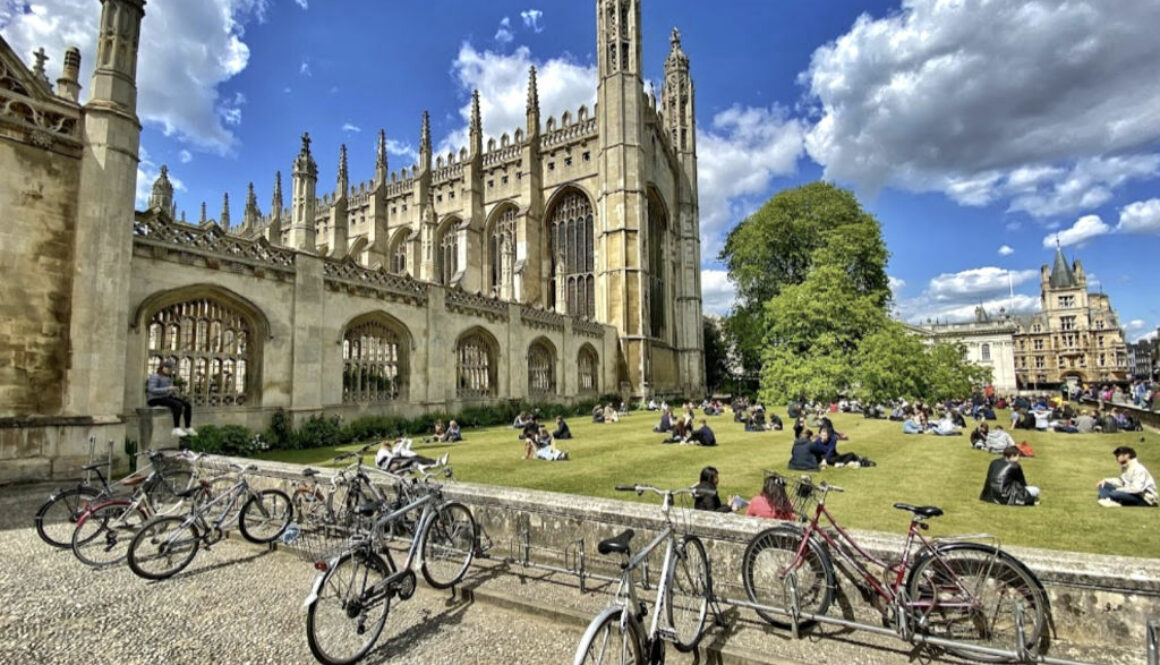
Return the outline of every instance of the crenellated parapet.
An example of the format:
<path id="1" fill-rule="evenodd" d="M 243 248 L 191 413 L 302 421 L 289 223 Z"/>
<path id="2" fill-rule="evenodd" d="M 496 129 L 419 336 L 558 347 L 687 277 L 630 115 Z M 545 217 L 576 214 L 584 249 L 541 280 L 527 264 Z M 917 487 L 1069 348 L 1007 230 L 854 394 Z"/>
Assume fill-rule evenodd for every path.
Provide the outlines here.
<path id="1" fill-rule="evenodd" d="M 523 324 L 533 328 L 538 328 L 548 330 L 563 330 L 568 317 L 566 315 L 547 310 L 525 306 L 521 308 L 521 320 Z"/>
<path id="2" fill-rule="evenodd" d="M 545 125 L 545 131 L 540 144 L 544 148 L 553 148 L 595 137 L 598 131 L 598 125 L 595 117 L 588 117 L 588 112 L 586 106 L 581 106 L 574 123 L 570 113 L 566 112 L 561 116 L 560 127 L 556 127 L 555 119 L 550 117 Z"/>

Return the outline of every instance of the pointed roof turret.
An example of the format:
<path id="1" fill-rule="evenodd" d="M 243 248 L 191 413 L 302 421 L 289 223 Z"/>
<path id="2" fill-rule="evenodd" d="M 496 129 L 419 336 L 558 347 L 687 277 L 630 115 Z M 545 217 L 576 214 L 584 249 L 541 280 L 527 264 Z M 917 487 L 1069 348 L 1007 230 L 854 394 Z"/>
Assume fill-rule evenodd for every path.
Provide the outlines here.
<path id="1" fill-rule="evenodd" d="M 1052 288 L 1071 288 L 1079 285 L 1072 268 L 1065 259 L 1057 236 L 1056 241 L 1057 246 L 1055 259 L 1049 280 L 1049 283 Z"/>
<path id="2" fill-rule="evenodd" d="M 349 185 L 349 181 L 347 155 L 347 150 L 345 144 L 340 145 L 340 152 L 336 188 L 336 198 L 340 198 L 346 196 Z"/>
<path id="3" fill-rule="evenodd" d="M 295 158 L 293 175 L 294 177 L 305 176 L 313 179 L 317 179 L 317 166 L 312 156 L 310 149 L 311 140 L 307 131 L 301 137 L 302 145 L 299 155 Z"/>
<path id="4" fill-rule="evenodd" d="M 385 130 L 380 129 L 378 139 L 376 154 L 375 180 L 377 184 L 382 184 L 386 182 L 388 170 L 388 164 L 387 147 L 385 135 Z"/>
<path id="5" fill-rule="evenodd" d="M 420 141 L 420 151 L 429 154 L 432 152 L 431 144 L 430 123 L 428 111 L 424 110 L 422 116 L 422 121 Z"/>
<path id="6" fill-rule="evenodd" d="M 669 54 L 666 59 L 665 66 L 666 71 L 672 68 L 677 68 L 687 70 L 689 66 L 689 59 L 683 50 L 681 44 L 681 32 L 674 26 L 670 36 L 671 49 Z"/>
<path id="7" fill-rule="evenodd" d="M 168 170 L 166 165 L 162 165 L 158 176 L 153 184 L 149 204 L 149 208 L 163 211 L 171 214 L 173 207 L 173 200 L 174 188 L 168 177 Z"/>
<path id="8" fill-rule="evenodd" d="M 277 215 L 281 213 L 283 206 L 282 182 L 280 170 L 275 172 L 276 174 L 272 200 L 272 206 L 271 210 L 273 214 Z"/>
<path id="9" fill-rule="evenodd" d="M 224 229 L 228 229 L 230 225 L 229 196 L 228 192 L 223 194 L 223 204 L 221 213 L 218 222 L 220 227 Z"/>
<path id="10" fill-rule="evenodd" d="M 534 108 L 538 114 L 539 106 L 538 88 L 536 74 L 538 74 L 534 65 L 529 68 L 529 75 L 527 93 L 527 109 L 530 114 Z"/>
<path id="11" fill-rule="evenodd" d="M 199 225 L 203 226 L 207 224 L 208 221 L 207 216 L 207 206 L 205 201 L 201 202 L 200 211 Z"/>
<path id="12" fill-rule="evenodd" d="M 472 155 L 477 155 L 482 154 L 482 129 L 479 92 L 477 88 L 472 94 L 471 112 L 469 132 L 470 151 Z"/>

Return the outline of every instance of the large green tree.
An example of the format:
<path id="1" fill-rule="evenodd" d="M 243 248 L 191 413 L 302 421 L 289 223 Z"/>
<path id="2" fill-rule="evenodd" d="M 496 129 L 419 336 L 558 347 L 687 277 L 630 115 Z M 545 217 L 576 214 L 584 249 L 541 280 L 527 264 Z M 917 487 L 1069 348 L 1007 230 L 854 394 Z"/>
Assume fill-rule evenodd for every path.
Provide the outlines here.
<path id="1" fill-rule="evenodd" d="M 852 193 L 822 181 L 779 192 L 729 233 L 719 257 L 725 264 L 738 289 L 738 301 L 725 326 L 727 335 L 734 340 L 745 372 L 752 373 L 761 366 L 766 333 L 766 303 L 790 286 L 802 284 L 817 265 L 835 266 L 849 277 L 848 287 L 859 295 L 868 297 L 882 309 L 890 296 L 885 268 L 888 256 L 877 220 L 862 208 Z"/>
<path id="2" fill-rule="evenodd" d="M 720 327 L 715 319 L 709 316 L 703 316 L 703 330 L 704 354 L 707 388 L 712 392 L 719 392 L 723 390 L 728 390 L 732 379 L 729 368 L 728 349 Z"/>

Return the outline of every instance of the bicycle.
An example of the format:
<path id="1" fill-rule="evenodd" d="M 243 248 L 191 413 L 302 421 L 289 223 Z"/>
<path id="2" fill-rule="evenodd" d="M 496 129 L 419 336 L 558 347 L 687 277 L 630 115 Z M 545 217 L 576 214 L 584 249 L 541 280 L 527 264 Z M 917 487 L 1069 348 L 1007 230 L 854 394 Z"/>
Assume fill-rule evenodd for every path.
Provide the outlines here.
<path id="1" fill-rule="evenodd" d="M 38 509 L 33 519 L 37 535 L 50 546 L 63 549 L 72 547 L 72 534 L 81 515 L 93 504 L 113 497 L 116 493 L 116 488 L 110 484 L 101 470 L 107 464 L 99 463 L 80 467 L 86 473 L 76 486 L 59 490 L 50 494 L 47 500 Z M 162 470 L 162 475 L 168 478 L 168 485 L 174 487 L 187 487 L 192 475 L 188 470 L 176 468 Z M 147 477 L 139 471 L 124 478 L 116 484 L 135 486 Z M 94 486 L 91 481 L 91 473 L 96 473 L 100 486 Z"/>
<path id="2" fill-rule="evenodd" d="M 356 512 L 357 507 L 364 504 L 384 500 L 384 495 L 371 481 L 361 458 L 374 444 L 370 444 L 357 451 L 340 454 L 331 460 L 337 462 L 354 457 L 356 461 L 335 474 L 330 481 L 330 488 L 324 492 L 315 478 L 320 472 L 309 467 L 303 471 L 304 480 L 297 483 L 292 493 L 292 502 L 297 521 L 304 528 L 335 528 L 339 530 L 349 530 L 357 517 Z"/>
<path id="3" fill-rule="evenodd" d="M 798 481 L 783 478 L 803 526 L 784 524 L 759 532 L 748 544 L 742 562 L 743 582 L 750 602 L 769 608 L 787 608 L 788 623 L 781 614 L 757 608 L 757 613 L 770 624 L 784 628 L 807 628 L 827 613 L 835 593 L 835 573 L 831 552 L 848 565 L 842 570 L 863 588 L 903 640 L 912 641 L 917 633 L 934 639 L 952 654 L 985 662 L 1001 662 L 1012 659 L 1003 649 L 1026 655 L 1044 639 L 1049 607 L 1046 592 L 1032 570 L 997 545 L 974 542 L 989 536 L 926 539 L 921 532 L 930 528 L 926 520 L 945 514 L 939 507 L 895 503 L 893 507 L 912 513 L 909 527 L 898 561 L 888 562 L 867 552 L 833 517 L 825 503 L 828 492 L 845 492 L 840 486 L 812 482 L 807 475 Z M 1023 612 L 1023 644 L 1017 643 L 1019 612 Z M 881 582 L 867 567 L 865 561 L 883 570 Z M 817 502 L 812 517 L 807 517 L 809 503 Z M 825 517 L 829 528 L 819 527 L 820 518 Z"/>
<path id="4" fill-rule="evenodd" d="M 413 568 L 417 560 L 421 573 L 428 584 L 437 589 L 451 588 L 462 579 L 475 556 L 475 522 L 470 510 L 464 504 L 444 500 L 440 485 L 429 483 L 428 466 L 417 466 L 416 470 L 424 480 L 412 487 L 416 499 L 396 509 L 377 503 L 360 507 L 359 512 L 366 516 L 378 514 L 372 526 L 351 537 L 340 551 L 328 560 L 314 563 L 319 572 L 305 603 L 307 614 L 306 633 L 310 649 L 319 662 L 329 665 L 349 665 L 363 658 L 375 644 L 385 625 L 392 597 L 404 601 L 413 596 L 417 581 Z M 415 537 L 409 546 L 405 560 L 398 566 L 387 547 L 374 535 L 388 532 L 391 523 L 416 510 L 419 514 Z"/>
<path id="5" fill-rule="evenodd" d="M 102 567 L 120 563 L 127 554 L 127 546 L 135 534 L 151 516 L 176 512 L 187 498 L 177 495 L 193 486 L 194 475 L 184 486 L 176 487 L 173 480 L 182 476 L 162 472 L 165 463 L 160 451 L 147 451 L 140 454 L 149 456 L 152 469 L 146 476 L 135 475 L 122 481 L 124 485 L 135 488 L 130 498 L 111 498 L 89 504 L 78 517 L 71 539 L 71 549 L 80 562 L 96 567 Z M 178 458 L 195 463 L 202 455 L 182 452 Z M 189 497 L 196 501 L 205 495 L 199 493 Z"/>
<path id="6" fill-rule="evenodd" d="M 597 547 L 599 553 L 605 555 L 616 553 L 623 555 L 620 582 L 612 603 L 593 618 L 580 641 L 574 660 L 575 665 L 631 664 L 660 663 L 664 662 L 664 643 L 670 640 L 680 652 L 692 651 L 702 638 L 708 607 L 712 597 L 712 580 L 709 561 L 700 538 L 687 533 L 679 534 L 670 513 L 676 495 L 697 495 L 696 488 L 666 490 L 647 485 L 615 486 L 616 491 L 653 492 L 663 497 L 662 509 L 666 522 L 666 528 L 633 557 L 630 544 L 636 532 L 629 528 L 618 535 L 600 542 Z M 641 622 L 647 613 L 644 603 L 637 598 L 634 573 L 652 552 L 663 543 L 665 547 L 664 561 L 659 580 L 651 625 L 646 633 Z M 666 625 L 661 625 L 662 607 L 665 613 Z"/>
<path id="7" fill-rule="evenodd" d="M 270 489 L 259 491 L 252 490 L 243 474 L 258 469 L 253 465 L 230 464 L 231 468 L 240 474 L 227 491 L 205 502 L 195 504 L 190 512 L 184 516 L 170 515 L 151 518 L 135 535 L 128 548 L 128 563 L 131 570 L 140 577 L 152 580 L 165 579 L 178 573 L 190 563 L 202 545 L 208 550 L 225 536 L 222 526 L 230 517 L 233 507 L 244 498 L 241 510 L 238 515 L 239 531 L 244 538 L 258 544 L 270 543 L 282 535 L 294 517 L 290 497 L 280 490 Z M 178 494 L 186 497 L 202 491 L 202 487 L 195 487 Z M 206 517 L 216 510 L 221 510 L 217 517 L 209 521 Z"/>

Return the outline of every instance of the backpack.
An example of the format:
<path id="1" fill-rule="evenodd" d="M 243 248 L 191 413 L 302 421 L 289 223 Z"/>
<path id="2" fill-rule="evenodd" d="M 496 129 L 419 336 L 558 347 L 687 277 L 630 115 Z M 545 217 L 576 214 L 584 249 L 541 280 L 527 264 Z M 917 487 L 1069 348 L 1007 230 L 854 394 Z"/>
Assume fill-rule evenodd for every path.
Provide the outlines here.
<path id="1" fill-rule="evenodd" d="M 1016 446 L 1019 450 L 1020 454 L 1025 457 L 1035 457 L 1034 451 L 1028 442 L 1024 440 L 1016 444 Z"/>

